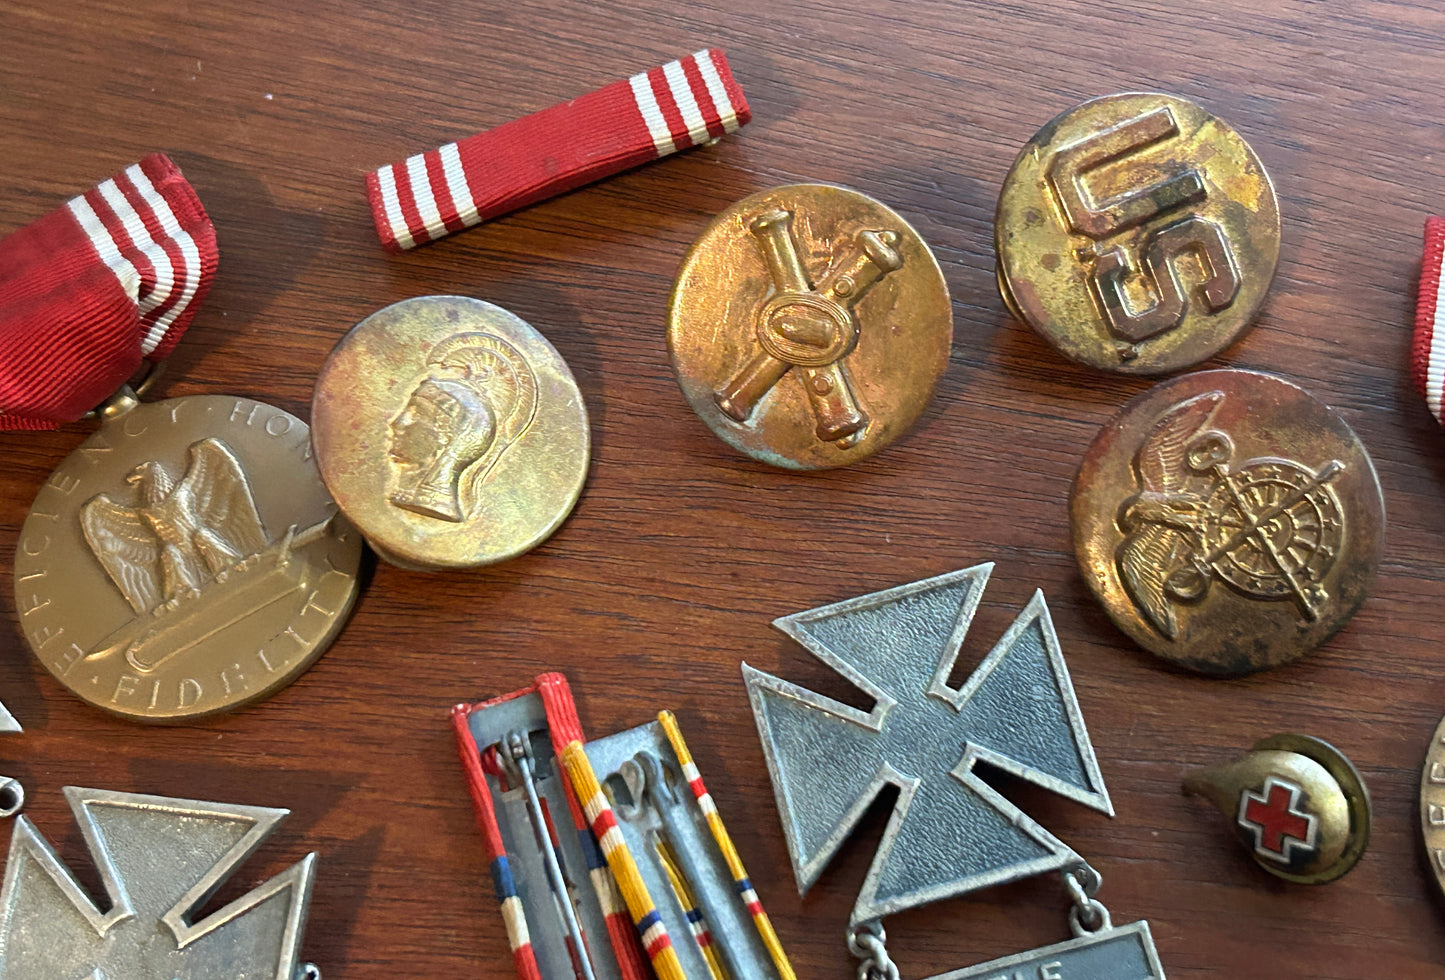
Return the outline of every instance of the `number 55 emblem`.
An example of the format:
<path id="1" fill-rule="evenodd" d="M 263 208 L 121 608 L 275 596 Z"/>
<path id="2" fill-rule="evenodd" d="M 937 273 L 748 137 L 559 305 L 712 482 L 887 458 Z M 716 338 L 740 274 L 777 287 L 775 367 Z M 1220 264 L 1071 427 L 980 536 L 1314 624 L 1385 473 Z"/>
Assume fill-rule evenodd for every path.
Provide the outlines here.
<path id="1" fill-rule="evenodd" d="M 1106 96 L 1073 109 L 1044 127 L 1022 151 L 1004 183 L 996 223 L 1000 291 L 1012 311 L 1068 356 L 1096 367 L 1125 373 L 1154 374 L 1177 370 L 1211 357 L 1245 330 L 1256 313 L 1273 276 L 1279 248 L 1278 207 L 1270 181 L 1250 147 L 1229 126 L 1188 101 L 1157 93 Z"/>

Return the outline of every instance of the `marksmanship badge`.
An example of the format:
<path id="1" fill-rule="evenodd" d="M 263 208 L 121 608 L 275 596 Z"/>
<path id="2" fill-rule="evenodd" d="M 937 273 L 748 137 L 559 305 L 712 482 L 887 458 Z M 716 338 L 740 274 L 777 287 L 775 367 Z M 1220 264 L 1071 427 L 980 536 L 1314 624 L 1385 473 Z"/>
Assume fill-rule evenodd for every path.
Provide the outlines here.
<path id="1" fill-rule="evenodd" d="M 778 619 L 774 624 L 874 699 L 872 710 L 860 711 L 747 666 L 743 666 L 799 889 L 807 891 L 885 785 L 898 787 L 898 800 L 850 918 L 849 943 L 870 976 L 888 976 L 890 967 L 879 918 L 894 912 L 1039 873 L 1059 870 L 1075 896 L 1073 944 L 1097 945 L 1116 931 L 1095 898 L 1099 877 L 1076 853 L 985 783 L 973 770 L 980 761 L 1112 816 L 1113 812 L 1042 592 L 1038 592 L 961 689 L 947 683 L 993 565 L 982 565 Z M 1136 940 L 1098 947 L 1121 951 L 1142 945 L 1152 972 L 1139 976 L 1162 977 L 1146 927 L 1139 923 Z"/>
<path id="2" fill-rule="evenodd" d="M 194 920 L 195 913 L 288 815 L 288 810 L 201 802 L 66 786 L 65 793 L 96 864 L 110 907 L 101 912 L 27 816 L 15 825 L 0 901 L 0 980 L 250 980 L 321 980 L 316 966 L 297 962 L 317 860 L 314 853 L 204 919 Z"/>

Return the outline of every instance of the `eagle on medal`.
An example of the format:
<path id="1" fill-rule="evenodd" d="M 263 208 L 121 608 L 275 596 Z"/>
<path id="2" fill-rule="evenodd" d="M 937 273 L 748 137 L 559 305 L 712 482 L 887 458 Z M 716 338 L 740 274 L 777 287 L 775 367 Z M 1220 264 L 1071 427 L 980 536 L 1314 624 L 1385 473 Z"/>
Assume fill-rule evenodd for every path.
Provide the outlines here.
<path id="1" fill-rule="evenodd" d="M 1172 640 L 1180 633 L 1173 600 L 1199 598 L 1208 586 L 1211 571 L 1202 557 L 1205 507 L 1217 484 L 1219 466 L 1227 462 L 1233 448 L 1228 435 L 1209 427 L 1224 397 L 1224 392 L 1213 391 L 1195 396 L 1171 408 L 1154 425 L 1136 453 L 1133 464 L 1139 492 L 1126 499 L 1120 507 L 1116 523 L 1125 536 L 1115 554 L 1120 577 L 1127 593 L 1157 631 Z"/>
<path id="2" fill-rule="evenodd" d="M 321 538 L 332 517 L 302 529 L 292 525 L 278 541 L 271 542 L 260 520 L 250 482 L 234 452 L 218 438 L 206 438 L 191 445 L 187 470 L 178 482 L 159 461 L 142 462 L 126 478 L 126 483 L 137 488 L 132 504 L 99 493 L 81 508 L 81 521 L 89 547 L 137 614 L 89 650 L 87 660 L 122 651 L 132 667 L 143 672 L 153 670 L 277 602 L 306 592 L 311 581 L 308 562 L 291 562 L 292 552 Z"/>
<path id="3" fill-rule="evenodd" d="M 120 590 L 139 614 L 197 592 L 212 579 L 223 579 L 228 568 L 264 550 L 268 544 L 250 488 L 239 462 L 224 443 L 211 437 L 190 446 L 188 469 L 178 484 L 158 461 L 142 462 L 125 480 L 140 491 L 137 505 L 124 505 L 101 493 L 85 504 L 81 515 L 86 541 Z"/>

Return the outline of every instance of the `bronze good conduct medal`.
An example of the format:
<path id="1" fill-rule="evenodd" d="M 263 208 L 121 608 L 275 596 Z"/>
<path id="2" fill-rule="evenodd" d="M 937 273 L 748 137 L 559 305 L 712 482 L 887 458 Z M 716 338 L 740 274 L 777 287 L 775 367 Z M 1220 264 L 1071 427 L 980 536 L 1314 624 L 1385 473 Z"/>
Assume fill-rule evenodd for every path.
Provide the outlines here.
<path id="1" fill-rule="evenodd" d="M 78 385 L 30 385 L 40 396 L 4 405 L 12 427 L 42 427 L 80 416 L 98 376 L 113 394 L 98 411 L 102 426 L 60 465 L 42 487 L 21 530 L 15 557 L 16 603 L 23 635 L 40 661 L 65 686 L 89 703 L 134 720 L 178 721 L 226 710 L 275 692 L 308 667 L 341 628 L 355 598 L 361 539 L 338 515 L 312 460 L 308 425 L 285 411 L 246 398 L 199 396 L 143 404 L 124 382 L 144 358 L 157 363 L 180 337 L 215 265 L 214 234 L 195 194 L 170 162 L 158 156 L 142 161 L 7 240 L 6 250 L 48 242 L 94 258 L 92 273 L 76 287 L 88 304 L 31 359 L 67 362 Z M 139 331 L 140 350 L 98 359 L 84 356 L 98 346 L 91 334 L 103 333 L 114 308 L 130 317 L 117 329 Z M 6 323 L 8 344 L 19 334 Z"/>

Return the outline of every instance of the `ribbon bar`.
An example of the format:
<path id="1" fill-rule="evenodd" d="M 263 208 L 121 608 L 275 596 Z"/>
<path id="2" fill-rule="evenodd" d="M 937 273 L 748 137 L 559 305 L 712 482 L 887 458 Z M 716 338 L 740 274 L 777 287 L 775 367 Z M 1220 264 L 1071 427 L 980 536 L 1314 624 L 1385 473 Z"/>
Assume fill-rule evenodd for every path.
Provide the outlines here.
<path id="1" fill-rule="evenodd" d="M 1414 381 L 1436 421 L 1445 424 L 1445 349 L 1445 312 L 1441 308 L 1440 288 L 1442 275 L 1442 264 L 1445 260 L 1445 219 L 1433 215 L 1427 220 L 1421 270 L 1419 282 L 1411 366 Z"/>
<path id="2" fill-rule="evenodd" d="M 368 195 L 380 241 L 391 252 L 409 249 L 650 161 L 733 132 L 750 120 L 751 112 L 721 49 L 706 49 L 577 98 L 380 169 L 367 176 Z"/>
<path id="3" fill-rule="evenodd" d="M 153 154 L 0 241 L 0 429 L 47 429 L 77 419 L 109 397 L 138 370 L 143 360 L 160 361 L 171 352 L 193 317 L 215 271 L 218 258 L 214 229 L 194 190 L 174 164 L 164 154 Z"/>

